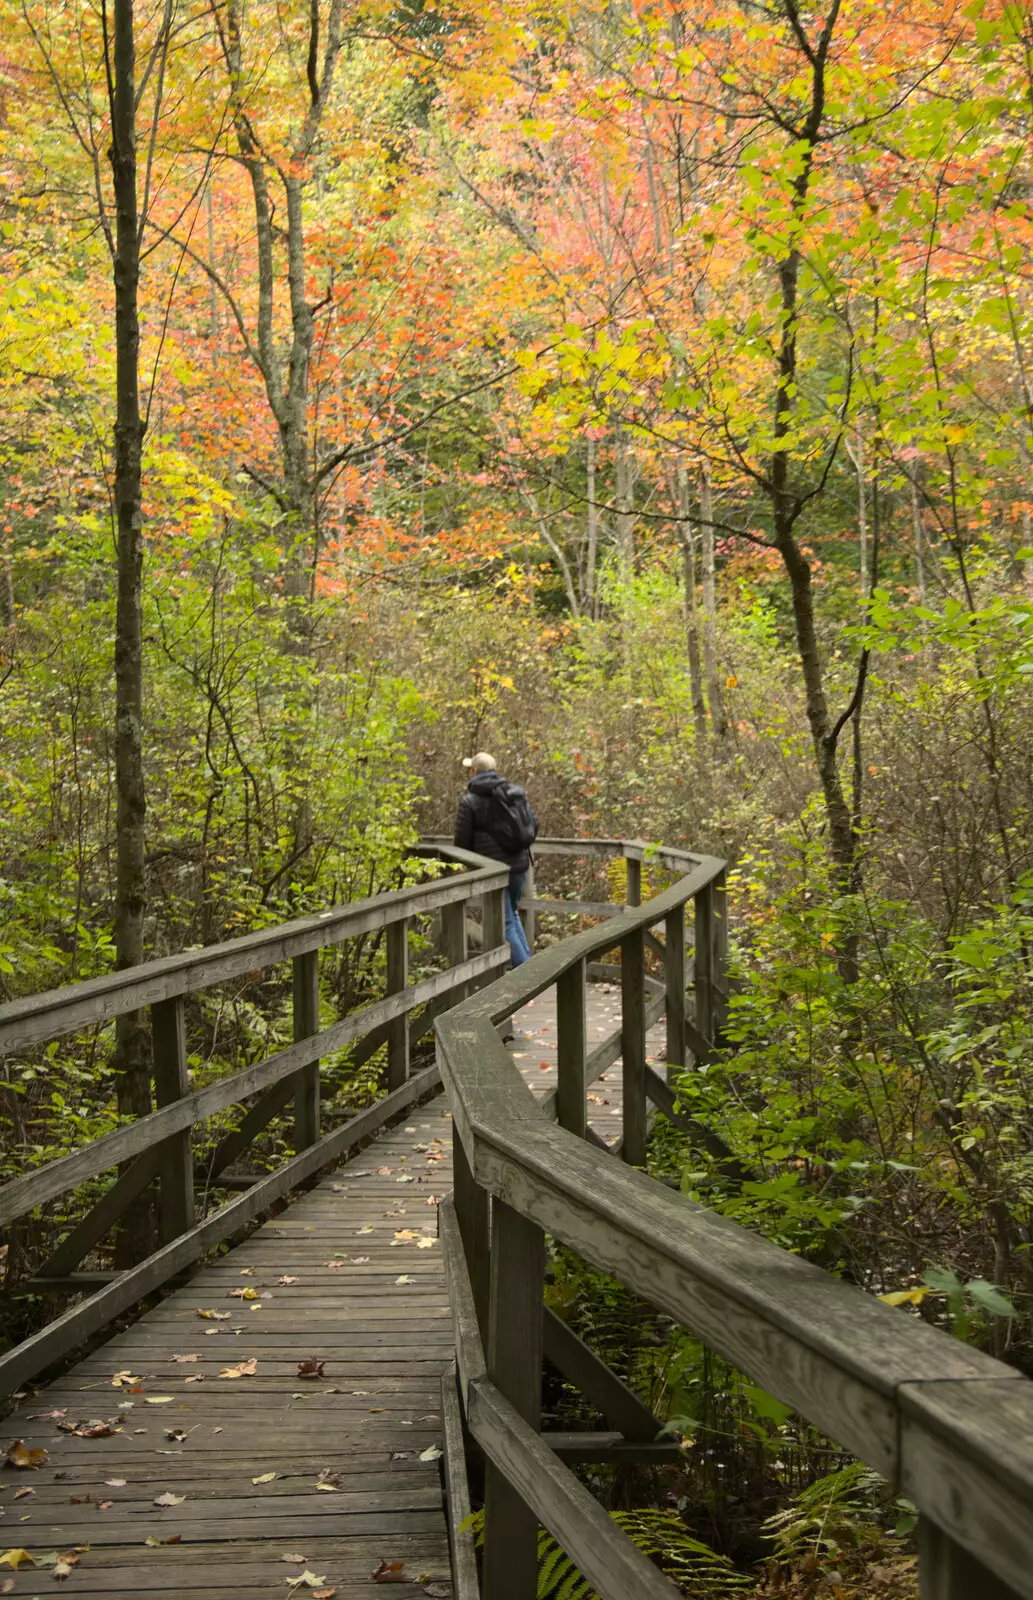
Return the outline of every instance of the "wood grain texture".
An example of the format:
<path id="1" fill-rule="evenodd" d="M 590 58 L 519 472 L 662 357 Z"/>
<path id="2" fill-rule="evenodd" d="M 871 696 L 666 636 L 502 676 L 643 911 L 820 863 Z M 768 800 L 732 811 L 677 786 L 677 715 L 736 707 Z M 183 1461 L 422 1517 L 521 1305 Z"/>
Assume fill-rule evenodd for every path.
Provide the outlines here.
<path id="1" fill-rule="evenodd" d="M 184 1002 L 182 996 L 154 1004 L 151 1009 L 153 1068 L 156 1104 L 160 1108 L 175 1104 L 189 1093 L 186 1048 Z M 162 1241 L 168 1243 L 188 1230 L 196 1223 L 190 1131 L 186 1129 L 165 1139 L 158 1148 L 160 1192 L 160 1224 Z"/>
<path id="2" fill-rule="evenodd" d="M 473 1531 L 465 1525 L 471 1513 L 463 1423 L 458 1397 L 455 1365 L 452 1364 L 441 1378 L 441 1405 L 444 1440 L 444 1461 L 448 1528 L 454 1595 L 454 1600 L 481 1600 Z"/>

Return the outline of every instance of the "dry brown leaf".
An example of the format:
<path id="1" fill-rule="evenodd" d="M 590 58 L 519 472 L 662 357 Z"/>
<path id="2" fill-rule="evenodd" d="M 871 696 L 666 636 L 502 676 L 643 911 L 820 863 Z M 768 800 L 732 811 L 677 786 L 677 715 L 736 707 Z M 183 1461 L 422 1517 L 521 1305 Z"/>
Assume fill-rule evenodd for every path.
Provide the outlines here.
<path id="1" fill-rule="evenodd" d="M 303 1587 L 312 1590 L 317 1590 L 324 1586 L 326 1581 L 325 1575 L 318 1576 L 307 1570 L 298 1576 L 284 1580 L 292 1591 Z"/>
<path id="2" fill-rule="evenodd" d="M 229 1297 L 241 1299 L 245 1301 L 255 1301 L 261 1298 L 259 1292 L 251 1286 L 247 1286 L 242 1288 L 237 1288 L 229 1291 Z"/>
<path id="3" fill-rule="evenodd" d="M 111 1386 L 115 1388 L 135 1388 L 142 1384 L 144 1380 L 141 1376 L 132 1374 L 128 1369 L 112 1375 Z"/>
<path id="4" fill-rule="evenodd" d="M 112 1479 L 104 1480 L 105 1484 L 110 1487 L 123 1487 L 127 1485 L 127 1480 L 120 1478 L 114 1478 Z"/>
<path id="5" fill-rule="evenodd" d="M 406 1572 L 404 1561 L 395 1561 L 381 1560 L 378 1566 L 371 1575 L 373 1581 L 378 1583 L 397 1582 L 409 1582 L 410 1578 Z"/>
<path id="6" fill-rule="evenodd" d="M 256 1476 L 251 1479 L 253 1485 L 261 1485 L 275 1480 L 279 1476 L 275 1470 L 261 1475 Z"/>
<path id="7" fill-rule="evenodd" d="M 300 1281 L 298 1277 L 285 1275 L 279 1278 L 278 1281 L 279 1285 L 284 1286 L 288 1286 L 297 1284 Z"/>
<path id="8" fill-rule="evenodd" d="M 305 1554 L 289 1553 L 283 1553 L 281 1558 L 284 1562 L 295 1563 L 303 1563 L 306 1559 Z"/>
<path id="9" fill-rule="evenodd" d="M 16 1501 L 26 1497 L 35 1496 L 36 1490 L 28 1485 L 17 1490 L 14 1497 Z"/>
<path id="10" fill-rule="evenodd" d="M 6 1461 L 9 1466 L 22 1470 L 37 1469 L 47 1464 L 50 1456 L 45 1448 L 28 1448 L 22 1440 L 18 1439 L 11 1444 L 6 1453 Z"/>
<path id="11" fill-rule="evenodd" d="M 313 1600 L 331 1600 L 337 1593 L 336 1587 L 323 1588 L 313 1591 Z"/>
<path id="12" fill-rule="evenodd" d="M 197 1308 L 197 1315 L 203 1319 L 221 1321 L 230 1319 L 231 1313 L 220 1312 L 214 1309 L 205 1309 Z"/>
<path id="13" fill-rule="evenodd" d="M 152 1503 L 156 1506 L 161 1507 L 172 1507 L 184 1503 L 186 1496 L 179 1496 L 167 1491 L 162 1494 L 154 1498 Z"/>
<path id="14" fill-rule="evenodd" d="M 435 1237 L 429 1236 L 424 1236 L 417 1241 L 417 1248 L 423 1250 L 430 1249 L 437 1245 L 438 1241 Z"/>
<path id="15" fill-rule="evenodd" d="M 188 1376 L 184 1379 L 184 1383 L 188 1384 L 201 1382 L 205 1381 L 205 1374 L 194 1374 Z"/>
<path id="16" fill-rule="evenodd" d="M 172 1362 L 178 1364 L 186 1364 L 195 1363 L 199 1360 L 199 1356 L 196 1352 L 189 1354 L 174 1354 L 171 1358 Z"/>
<path id="17" fill-rule="evenodd" d="M 164 1436 L 168 1439 L 176 1443 L 184 1442 L 188 1437 L 188 1433 L 182 1428 L 177 1427 L 164 1430 Z"/>
<path id="18" fill-rule="evenodd" d="M 58 1424 L 59 1430 L 79 1437 L 88 1438 L 108 1437 L 114 1435 L 115 1429 L 109 1422 L 101 1420 L 91 1420 L 74 1423 L 63 1422 Z"/>
<path id="19" fill-rule="evenodd" d="M 149 1396 L 145 1398 L 144 1403 L 152 1405 L 161 1405 L 173 1402 L 174 1397 L 170 1396 Z"/>
<path id="20" fill-rule="evenodd" d="M 15 1587 L 15 1582 L 13 1578 L 9 1578 L 0 1581 L 0 1595 L 4 1595 L 12 1593 Z"/>
<path id="21" fill-rule="evenodd" d="M 325 1361 L 313 1356 L 299 1362 L 297 1366 L 298 1376 L 307 1379 L 322 1379 L 325 1375 L 324 1371 Z"/>
<path id="22" fill-rule="evenodd" d="M 109 1509 L 114 1505 L 114 1501 L 110 1500 L 105 1500 L 98 1503 L 98 1510 L 103 1512 Z"/>
<path id="23" fill-rule="evenodd" d="M 344 1268 L 348 1263 L 343 1260 L 330 1260 L 325 1264 L 327 1268 L 335 1269 Z"/>
<path id="24" fill-rule="evenodd" d="M 406 1274 L 404 1274 L 395 1279 L 396 1285 L 410 1285 L 416 1282 L 415 1278 Z"/>
<path id="25" fill-rule="evenodd" d="M 236 1365 L 224 1368 L 219 1373 L 219 1378 L 234 1379 L 255 1374 L 257 1367 L 257 1358 L 250 1358 Z"/>
<path id="26" fill-rule="evenodd" d="M 374 1230 L 373 1225 L 365 1225 L 356 1230 L 357 1236 L 369 1235 L 373 1234 Z"/>

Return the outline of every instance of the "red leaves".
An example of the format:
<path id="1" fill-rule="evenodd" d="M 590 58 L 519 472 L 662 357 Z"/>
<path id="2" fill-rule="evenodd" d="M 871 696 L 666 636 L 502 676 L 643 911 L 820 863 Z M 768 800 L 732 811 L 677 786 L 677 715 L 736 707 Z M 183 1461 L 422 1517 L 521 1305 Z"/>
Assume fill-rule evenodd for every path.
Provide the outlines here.
<path id="1" fill-rule="evenodd" d="M 324 1369 L 325 1362 L 314 1355 L 299 1362 L 297 1368 L 299 1378 L 314 1380 L 322 1379 L 325 1375 Z"/>

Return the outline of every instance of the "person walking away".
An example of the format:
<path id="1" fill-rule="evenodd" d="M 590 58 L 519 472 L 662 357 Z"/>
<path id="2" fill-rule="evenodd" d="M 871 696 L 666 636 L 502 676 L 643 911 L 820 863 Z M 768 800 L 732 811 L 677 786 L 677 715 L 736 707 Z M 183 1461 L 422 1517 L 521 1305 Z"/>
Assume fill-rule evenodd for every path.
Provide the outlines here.
<path id="1" fill-rule="evenodd" d="M 457 846 L 508 865 L 510 872 L 505 901 L 505 934 L 510 947 L 512 968 L 523 964 L 532 955 L 518 911 L 531 861 L 531 848 L 538 831 L 538 821 L 523 788 L 507 780 L 498 770 L 493 756 L 482 750 L 462 763 L 471 773 L 466 789 L 459 802 L 454 839 Z"/>

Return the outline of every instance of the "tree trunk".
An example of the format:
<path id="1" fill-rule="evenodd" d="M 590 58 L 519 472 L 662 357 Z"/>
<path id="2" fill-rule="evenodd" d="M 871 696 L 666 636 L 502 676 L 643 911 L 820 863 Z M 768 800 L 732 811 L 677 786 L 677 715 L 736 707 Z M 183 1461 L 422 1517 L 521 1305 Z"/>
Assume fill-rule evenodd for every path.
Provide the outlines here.
<path id="1" fill-rule="evenodd" d="M 598 540 L 598 509 L 596 499 L 596 445 L 594 439 L 588 438 L 587 443 L 586 478 L 587 513 L 586 548 L 583 594 L 586 613 L 593 618 L 597 617 L 596 594 L 596 575 Z"/>
<path id="2" fill-rule="evenodd" d="M 133 0 L 114 0 L 113 52 L 111 62 L 111 159 L 116 215 L 114 275 L 116 342 L 116 418 L 114 434 L 114 490 L 117 536 L 117 600 L 115 637 L 116 763 L 117 813 L 115 939 L 117 967 L 121 970 L 141 963 L 144 954 L 146 805 L 143 762 L 142 563 L 142 442 L 144 429 L 139 406 L 139 328 L 138 315 L 139 247 L 135 113 L 135 52 Z M 142 1012 L 116 1019 L 117 1096 L 120 1113 L 141 1116 L 151 1111 L 149 1039 Z M 132 1227 L 132 1238 L 122 1242 L 131 1256 L 150 1246 L 145 1224 Z"/>
<path id="3" fill-rule="evenodd" d="M 700 758 L 706 746 L 707 726 L 700 657 L 698 609 L 696 587 L 696 564 L 695 537 L 689 516 L 689 482 L 686 468 L 681 464 L 677 471 L 677 502 L 679 518 L 678 528 L 683 560 L 684 604 L 689 672 L 696 754 Z"/>
<path id="4" fill-rule="evenodd" d="M 700 510 L 704 622 L 703 631 L 704 666 L 712 732 L 719 741 L 727 736 L 727 722 L 719 670 L 717 645 L 716 571 L 714 542 L 712 477 L 710 463 L 705 461 L 700 493 Z"/>

